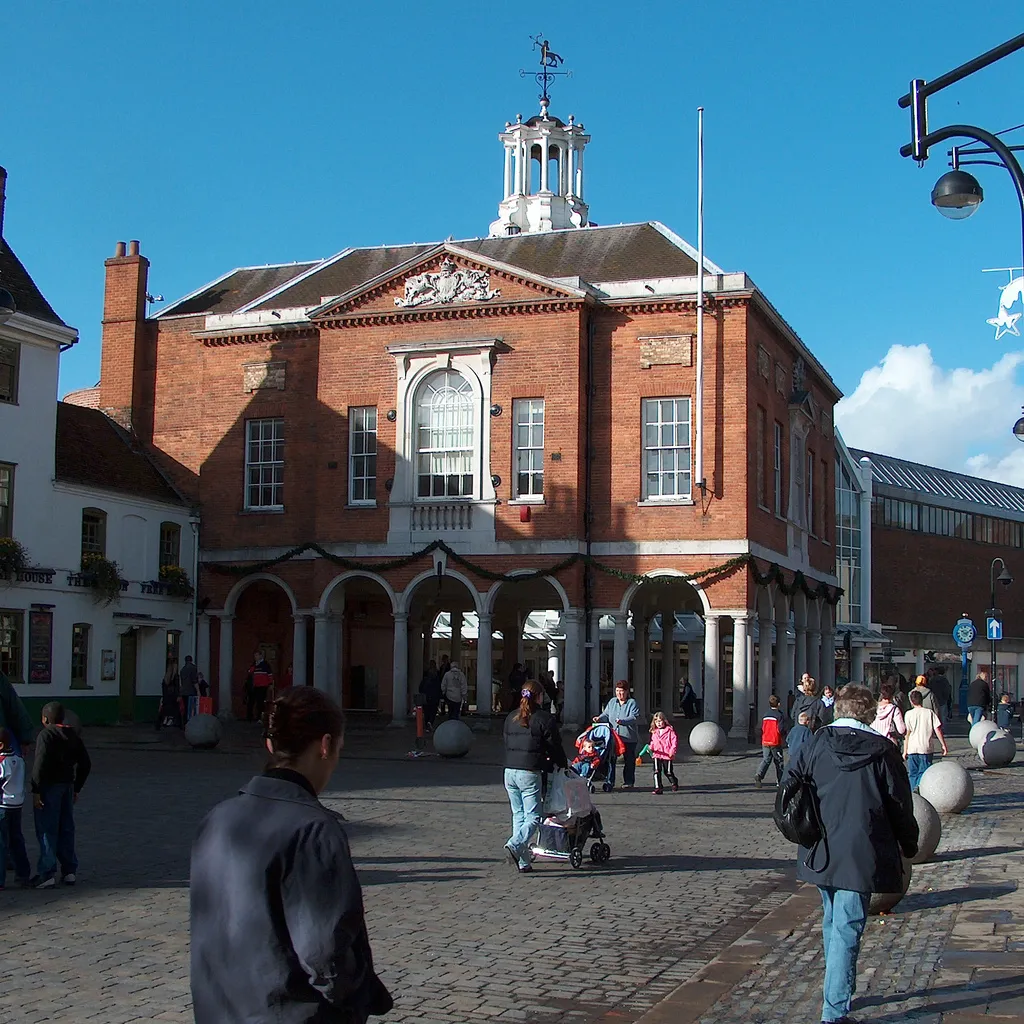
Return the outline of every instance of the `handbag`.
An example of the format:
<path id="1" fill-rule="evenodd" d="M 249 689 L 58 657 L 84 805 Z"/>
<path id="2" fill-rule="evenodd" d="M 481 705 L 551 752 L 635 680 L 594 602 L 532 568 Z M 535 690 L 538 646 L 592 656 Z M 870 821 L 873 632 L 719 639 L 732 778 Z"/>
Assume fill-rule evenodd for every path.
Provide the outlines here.
<path id="1" fill-rule="evenodd" d="M 791 842 L 810 850 L 804 865 L 812 870 L 822 871 L 827 867 L 829 858 L 826 834 L 821 817 L 819 800 L 815 783 L 810 774 L 790 770 L 785 776 L 777 792 L 773 818 L 776 826 L 785 838 Z M 824 842 L 826 861 L 821 868 L 813 868 L 812 862 L 818 846 Z"/>

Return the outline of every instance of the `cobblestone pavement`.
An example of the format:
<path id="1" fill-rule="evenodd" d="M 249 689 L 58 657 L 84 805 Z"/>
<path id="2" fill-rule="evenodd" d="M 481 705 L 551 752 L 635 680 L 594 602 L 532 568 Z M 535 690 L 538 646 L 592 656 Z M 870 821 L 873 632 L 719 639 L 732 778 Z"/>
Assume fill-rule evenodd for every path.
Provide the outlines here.
<path id="1" fill-rule="evenodd" d="M 390 732 L 353 735 L 325 801 L 345 814 L 363 889 L 377 965 L 397 1001 L 388 1021 L 410 1024 L 500 1021 L 623 1024 L 639 1020 L 761 1021 L 818 1019 L 820 985 L 815 908 L 792 882 L 792 851 L 769 821 L 774 789 L 756 790 L 749 783 L 757 761 L 738 755 L 683 764 L 680 793 L 655 797 L 645 787 L 598 797 L 613 857 L 604 867 L 543 864 L 530 876 L 519 876 L 499 859 L 509 820 L 496 737 L 480 736 L 471 757 L 458 762 L 405 758 L 406 737 Z M 226 749 L 198 754 L 162 743 L 109 744 L 103 731 L 92 731 L 95 772 L 78 805 L 80 885 L 41 893 L 8 889 L 0 898 L 6 940 L 0 947 L 0 1021 L 191 1021 L 187 969 L 188 847 L 201 816 L 261 766 L 251 737 L 235 733 Z M 904 1019 L 882 1004 L 899 990 L 899 1013 L 914 1012 L 927 1000 L 919 994 L 953 969 L 936 958 L 943 938 L 956 943 L 958 923 L 998 927 L 957 917 L 958 904 L 1013 886 L 984 874 L 1010 840 L 990 837 L 995 827 L 1024 820 L 1023 773 L 981 776 L 972 812 L 950 820 L 936 864 L 917 869 L 911 893 L 894 916 L 872 924 L 865 946 L 864 997 L 886 1023 Z M 703 985 L 697 1014 L 655 1016 Z M 706 978 L 724 962 L 732 979 L 708 1002 Z M 759 946 L 749 937 L 767 921 L 781 938 Z M 757 949 L 764 957 L 744 960 L 736 951 Z"/>

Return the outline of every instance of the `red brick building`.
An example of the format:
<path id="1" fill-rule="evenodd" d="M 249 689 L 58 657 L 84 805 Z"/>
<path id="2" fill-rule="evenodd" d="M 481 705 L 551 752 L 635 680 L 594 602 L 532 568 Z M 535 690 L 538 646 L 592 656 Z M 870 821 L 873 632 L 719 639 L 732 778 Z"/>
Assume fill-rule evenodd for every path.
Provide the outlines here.
<path id="1" fill-rule="evenodd" d="M 676 706 L 682 678 L 704 695 L 706 716 L 746 733 L 748 703 L 791 687 L 795 673 L 831 674 L 834 583 L 832 408 L 840 394 L 825 370 L 749 278 L 704 262 L 705 309 L 702 357 L 697 342 L 697 253 L 660 223 L 589 227 L 583 200 L 583 128 L 544 113 L 506 128 L 504 197 L 490 238 L 346 250 L 320 262 L 236 269 L 147 318 L 145 300 L 148 262 L 134 241 L 107 260 L 99 406 L 145 440 L 173 480 L 202 509 L 199 661 L 217 683 L 220 704 L 239 707 L 242 678 L 257 645 L 283 675 L 335 691 L 348 706 L 404 717 L 427 658 L 450 648 L 471 665 L 471 702 L 488 712 L 491 687 L 529 647 L 565 681 L 566 720 L 579 722 L 594 710 L 602 677 L 630 677 L 645 709 Z M 796 632 L 794 646 L 773 642 L 774 624 Z"/>

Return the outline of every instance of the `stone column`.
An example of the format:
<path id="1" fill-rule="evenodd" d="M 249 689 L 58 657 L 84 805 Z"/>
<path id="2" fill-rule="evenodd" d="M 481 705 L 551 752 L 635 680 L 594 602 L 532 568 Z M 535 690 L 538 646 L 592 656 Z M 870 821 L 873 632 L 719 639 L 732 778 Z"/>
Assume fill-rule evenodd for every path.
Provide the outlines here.
<path id="1" fill-rule="evenodd" d="M 493 627 L 492 616 L 488 613 L 479 615 L 477 658 L 476 688 L 477 692 L 477 714 L 486 717 L 492 713 L 493 703 L 492 681 L 493 671 L 493 662 L 492 641 Z"/>
<path id="2" fill-rule="evenodd" d="M 661 612 L 662 626 L 661 671 L 661 697 L 656 708 L 652 702 L 646 709 L 652 713 L 656 710 L 663 710 L 667 715 L 671 715 L 673 707 L 673 688 L 675 684 L 675 666 L 678 661 L 675 650 L 674 630 L 675 624 L 675 610 L 663 611 Z"/>
<path id="3" fill-rule="evenodd" d="M 757 690 L 758 694 L 757 705 L 758 715 L 762 717 L 769 711 L 769 699 L 773 690 L 773 667 L 772 663 L 773 641 L 773 623 L 771 618 L 758 617 L 758 669 Z"/>
<path id="4" fill-rule="evenodd" d="M 210 615 L 201 613 L 198 617 L 197 630 L 197 639 L 196 662 L 197 670 L 202 673 L 205 679 L 209 681 L 211 676 L 210 625 Z"/>
<path id="5" fill-rule="evenodd" d="M 732 672 L 733 704 L 732 725 L 729 736 L 747 739 L 750 717 L 749 705 L 752 694 L 748 672 L 748 655 L 750 615 L 738 615 L 733 617 L 733 649 Z"/>
<path id="6" fill-rule="evenodd" d="M 866 650 L 864 646 L 860 645 L 854 645 L 851 650 L 851 673 L 850 682 L 863 683 L 864 679 L 864 672 L 866 657 Z"/>
<path id="7" fill-rule="evenodd" d="M 708 613 L 705 620 L 704 657 L 704 721 L 720 722 L 720 692 L 719 681 L 720 651 L 719 618 L 717 614 Z"/>
<path id="8" fill-rule="evenodd" d="M 820 653 L 820 634 L 818 630 L 808 629 L 806 633 L 806 646 L 807 670 L 817 682 L 819 696 L 822 689 Z"/>
<path id="9" fill-rule="evenodd" d="M 220 622 L 219 655 L 218 710 L 232 711 L 233 642 L 233 616 L 223 614 L 219 616 Z"/>
<path id="10" fill-rule="evenodd" d="M 544 192 L 550 190 L 549 171 L 549 143 L 546 138 L 542 138 L 539 143 L 541 152 L 540 183 L 540 191 Z"/>
<path id="11" fill-rule="evenodd" d="M 292 686 L 306 686 L 306 669 L 307 653 L 306 646 L 307 636 L 306 615 L 301 612 L 293 616 L 293 644 L 292 667 Z"/>
<path id="12" fill-rule="evenodd" d="M 614 616 L 615 629 L 614 636 L 613 671 L 614 681 L 616 682 L 621 679 L 629 680 L 629 652 L 628 613 L 619 613 Z"/>
<path id="13" fill-rule="evenodd" d="M 592 646 L 589 650 L 587 670 L 591 688 L 591 701 L 599 702 L 601 675 L 601 662 L 600 613 L 594 612 L 591 617 L 591 630 Z"/>
<path id="14" fill-rule="evenodd" d="M 512 192 L 512 147 L 506 143 L 504 148 L 505 154 L 503 183 L 504 193 L 504 198 L 508 199 Z"/>
<path id="15" fill-rule="evenodd" d="M 643 706 L 649 706 L 648 664 L 649 652 L 649 619 L 634 617 L 634 640 L 633 681 L 634 693 L 638 702 Z"/>
<path id="16" fill-rule="evenodd" d="M 694 690 L 695 694 L 698 698 L 703 698 L 703 666 L 704 646 L 702 641 L 690 641 L 687 645 L 688 649 L 689 681 Z"/>
<path id="17" fill-rule="evenodd" d="M 328 636 L 328 625 L 326 613 L 317 610 L 313 613 L 314 623 L 314 648 L 313 687 L 330 693 L 327 679 L 328 669 L 328 652 L 327 648 Z"/>
<path id="18" fill-rule="evenodd" d="M 785 620 L 781 622 L 776 620 L 776 691 L 780 699 L 782 708 L 785 713 L 787 706 L 787 694 L 795 689 L 793 667 L 793 651 L 789 644 L 787 624 Z"/>
<path id="19" fill-rule="evenodd" d="M 570 609 L 562 614 L 562 620 L 565 636 L 564 681 L 565 685 L 563 719 L 566 724 L 578 728 L 584 723 L 586 715 L 584 682 L 585 676 L 585 667 L 582 655 L 582 623 L 583 611 L 578 609 Z M 593 695 L 593 701 L 597 702 L 597 695 Z M 595 713 L 592 707 L 589 712 Z"/>
<path id="20" fill-rule="evenodd" d="M 461 664 L 462 646 L 462 627 L 463 611 L 449 611 L 451 636 L 450 649 L 450 657 L 453 664 Z"/>
<path id="21" fill-rule="evenodd" d="M 515 645 L 515 660 L 525 666 L 525 656 L 524 633 L 526 622 L 526 617 L 522 613 L 517 611 L 515 615 L 515 626 L 516 630 Z"/>
<path id="22" fill-rule="evenodd" d="M 795 640 L 794 655 L 795 659 L 794 674 L 795 679 L 798 683 L 803 674 L 808 671 L 807 662 L 807 634 L 806 627 L 799 624 L 795 626 Z"/>
<path id="23" fill-rule="evenodd" d="M 408 665 L 409 661 L 408 642 L 408 627 L 407 612 L 393 612 L 394 624 L 392 699 L 392 725 L 404 725 L 408 712 Z"/>
<path id="24" fill-rule="evenodd" d="M 822 630 L 820 641 L 821 685 L 835 687 L 835 640 L 833 631 L 829 629 Z"/>

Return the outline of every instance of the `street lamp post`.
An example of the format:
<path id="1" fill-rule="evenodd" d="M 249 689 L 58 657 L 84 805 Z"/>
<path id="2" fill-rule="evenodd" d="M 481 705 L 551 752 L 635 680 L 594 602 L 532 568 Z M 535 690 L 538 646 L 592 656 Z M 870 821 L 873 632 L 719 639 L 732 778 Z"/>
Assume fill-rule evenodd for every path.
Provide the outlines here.
<path id="1" fill-rule="evenodd" d="M 993 617 L 1002 620 L 1001 612 L 996 606 L 995 594 L 997 581 L 1005 586 L 1009 586 L 1013 582 L 1013 578 L 1002 558 L 997 557 L 992 560 L 990 571 L 990 607 L 985 618 Z M 996 689 L 996 641 L 993 630 L 989 630 L 990 637 L 991 657 L 990 662 L 992 713 L 992 721 L 996 721 L 996 712 L 998 701 Z M 996 567 L 997 563 L 1002 567 L 997 578 L 996 574 Z"/>

